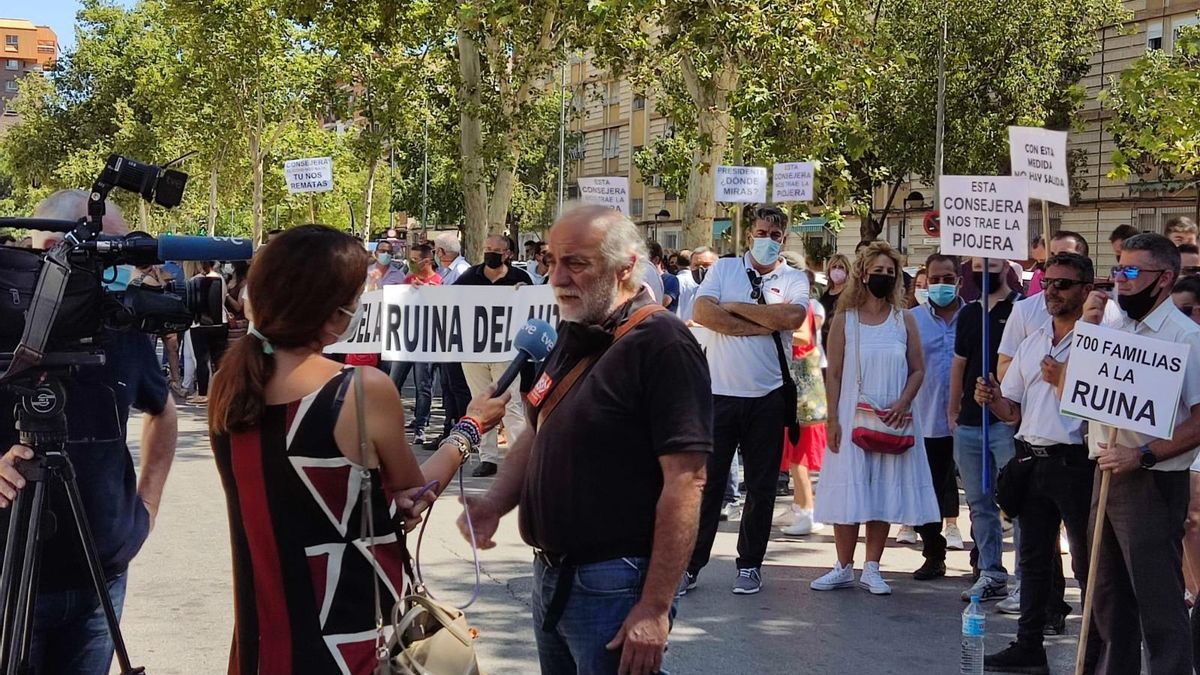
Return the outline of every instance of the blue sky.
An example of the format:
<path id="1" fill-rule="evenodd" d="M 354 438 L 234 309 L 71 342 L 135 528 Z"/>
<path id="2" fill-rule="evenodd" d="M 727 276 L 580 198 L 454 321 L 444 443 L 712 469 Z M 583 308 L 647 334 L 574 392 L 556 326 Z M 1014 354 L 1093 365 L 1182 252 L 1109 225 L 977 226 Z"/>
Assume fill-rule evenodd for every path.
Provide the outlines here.
<path id="1" fill-rule="evenodd" d="M 71 48 L 74 43 L 74 33 L 75 15 L 82 4 L 77 0 L 38 0 L 34 2 L 23 1 L 12 3 L 6 2 L 0 3 L 0 17 L 8 18 L 27 19 L 38 25 L 48 25 L 55 31 L 60 42 L 60 48 L 64 50 Z M 135 0 L 111 0 L 125 6 L 135 5 Z"/>

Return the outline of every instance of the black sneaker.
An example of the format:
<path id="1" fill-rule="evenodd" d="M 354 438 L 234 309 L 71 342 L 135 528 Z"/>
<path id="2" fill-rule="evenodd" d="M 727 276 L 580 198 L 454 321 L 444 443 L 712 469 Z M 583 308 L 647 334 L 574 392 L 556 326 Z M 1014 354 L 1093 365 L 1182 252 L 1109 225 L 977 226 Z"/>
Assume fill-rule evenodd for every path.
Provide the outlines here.
<path id="1" fill-rule="evenodd" d="M 690 591 L 696 588 L 698 584 L 698 573 L 694 574 L 690 572 L 685 571 L 680 587 L 677 593 L 677 597 L 681 597 L 685 595 Z"/>
<path id="2" fill-rule="evenodd" d="M 1017 673 L 1031 675 L 1050 675 L 1044 648 L 1032 648 L 1015 641 L 1010 643 L 1009 647 L 995 654 L 985 656 L 984 670 L 988 672 L 996 672 Z"/>
<path id="3" fill-rule="evenodd" d="M 914 580 L 921 581 L 927 581 L 937 579 L 945 576 L 947 571 L 944 562 L 931 560 L 926 560 L 924 564 L 912 574 Z"/>
<path id="4" fill-rule="evenodd" d="M 1058 613 L 1048 613 L 1046 617 L 1043 634 L 1049 636 L 1056 636 L 1066 634 L 1066 615 Z"/>
<path id="5" fill-rule="evenodd" d="M 496 463 L 484 461 L 480 463 L 478 467 L 472 472 L 472 477 L 487 477 L 495 475 L 497 473 L 498 467 Z"/>

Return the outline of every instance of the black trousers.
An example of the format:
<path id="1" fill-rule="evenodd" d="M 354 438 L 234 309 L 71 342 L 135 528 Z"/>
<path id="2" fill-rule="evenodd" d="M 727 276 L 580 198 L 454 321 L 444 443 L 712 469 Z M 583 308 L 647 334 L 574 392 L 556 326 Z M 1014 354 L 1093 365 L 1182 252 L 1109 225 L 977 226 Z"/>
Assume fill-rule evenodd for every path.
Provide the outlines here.
<path id="1" fill-rule="evenodd" d="M 703 492 L 697 541 L 688 568 L 689 573 L 696 574 L 708 563 L 716 534 L 733 456 L 740 446 L 746 484 L 746 495 L 740 524 L 737 565 L 739 569 L 760 567 L 764 559 L 771 530 L 779 471 L 783 450 L 785 419 L 784 395 L 781 388 L 758 399 L 714 395 L 714 449 L 707 462 L 707 481 Z"/>
<path id="2" fill-rule="evenodd" d="M 957 517 L 959 512 L 959 500 L 955 461 L 953 451 L 953 437 L 924 438 L 924 443 L 931 474 L 933 488 L 938 501 L 941 518 Z M 946 557 L 946 539 L 941 535 L 942 525 L 941 520 L 913 528 L 922 537 L 923 555 L 929 561 L 944 562 Z"/>
<path id="3" fill-rule="evenodd" d="M 1065 525 L 1069 543 L 1074 576 L 1082 589 L 1086 589 L 1089 553 L 1087 531 L 1095 463 L 1087 458 L 1087 449 L 1084 445 L 1057 446 L 1051 457 L 1035 458 L 1028 489 L 1019 519 L 1021 530 L 1018 553 L 1021 573 L 1021 613 L 1018 622 L 1018 641 L 1034 648 L 1043 645 L 1043 629 L 1050 609 L 1061 600 L 1056 581 L 1059 574 L 1055 564 L 1061 569 L 1061 557 L 1058 544 L 1060 527 Z M 1023 444 L 1018 442 L 1018 456 L 1024 456 Z"/>
<path id="4" fill-rule="evenodd" d="M 191 328 L 192 345 L 196 363 L 196 378 L 198 395 L 207 397 L 211 374 L 216 371 L 227 345 L 228 330 L 227 326 L 196 326 Z"/>
<path id="5" fill-rule="evenodd" d="M 1142 640 L 1146 643 L 1150 675 L 1173 675 L 1187 673 L 1193 668 L 1191 632 L 1185 601 L 1182 568 L 1182 540 L 1190 493 L 1189 471 L 1153 471 L 1139 470 L 1112 475 L 1105 522 L 1098 525 L 1093 515 L 1091 527 L 1103 527 L 1093 594 L 1094 626 L 1101 641 L 1100 657 L 1096 673 L 1107 675 L 1121 675 L 1140 672 Z M 1098 500 L 1101 473 L 1097 471 L 1092 501 Z"/>
<path id="6" fill-rule="evenodd" d="M 442 363 L 438 365 L 441 376 L 441 390 L 445 415 L 444 424 L 444 433 L 448 434 L 451 428 L 466 412 L 467 407 L 471 399 L 471 393 L 460 363 Z"/>

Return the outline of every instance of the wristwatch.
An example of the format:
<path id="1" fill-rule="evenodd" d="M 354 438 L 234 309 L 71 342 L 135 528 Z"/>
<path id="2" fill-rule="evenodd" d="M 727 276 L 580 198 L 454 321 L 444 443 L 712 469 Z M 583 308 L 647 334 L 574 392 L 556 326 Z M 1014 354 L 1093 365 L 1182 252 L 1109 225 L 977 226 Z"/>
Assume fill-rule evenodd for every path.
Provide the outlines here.
<path id="1" fill-rule="evenodd" d="M 1156 465 L 1158 460 L 1149 447 L 1149 445 L 1144 445 L 1139 448 L 1141 455 L 1139 460 L 1140 464 L 1143 469 L 1150 469 Z"/>

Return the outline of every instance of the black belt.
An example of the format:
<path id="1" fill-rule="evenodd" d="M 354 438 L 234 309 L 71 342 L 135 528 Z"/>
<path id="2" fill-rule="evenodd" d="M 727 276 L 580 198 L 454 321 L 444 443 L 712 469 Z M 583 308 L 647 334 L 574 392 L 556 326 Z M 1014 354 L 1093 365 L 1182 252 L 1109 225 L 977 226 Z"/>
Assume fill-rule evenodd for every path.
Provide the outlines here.
<path id="1" fill-rule="evenodd" d="M 1016 443 L 1026 451 L 1026 456 L 1038 458 L 1047 458 L 1064 455 L 1073 452 L 1082 452 L 1086 454 L 1087 450 L 1083 444 L 1064 444 L 1042 445 L 1035 445 L 1018 439 Z"/>
<path id="2" fill-rule="evenodd" d="M 548 568 L 556 570 L 559 574 L 549 603 L 543 618 L 542 630 L 546 632 L 553 632 L 561 618 L 565 609 L 575 577 L 576 565 L 569 561 L 565 554 L 555 554 L 540 550 L 534 550 L 535 558 Z"/>

